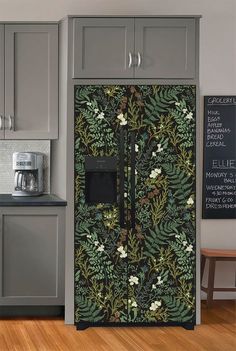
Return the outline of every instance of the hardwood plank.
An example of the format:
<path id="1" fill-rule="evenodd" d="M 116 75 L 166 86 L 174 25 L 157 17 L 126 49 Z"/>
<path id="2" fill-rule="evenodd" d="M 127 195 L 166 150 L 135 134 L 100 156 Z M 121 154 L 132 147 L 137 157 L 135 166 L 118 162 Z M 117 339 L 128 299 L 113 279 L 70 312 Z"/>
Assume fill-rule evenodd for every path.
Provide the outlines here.
<path id="1" fill-rule="evenodd" d="M 11 319 L 11 318 L 0 320 L 0 351 L 110 351 L 223 351 L 236 351 L 236 301 L 219 301 L 213 301 L 211 309 L 207 308 L 205 302 L 202 303 L 202 324 L 196 327 L 194 331 L 187 331 L 180 327 L 147 327 L 143 328 L 139 327 L 125 328 L 90 328 L 84 331 L 76 331 L 75 327 L 65 325 L 63 320 L 50 318 L 46 319 L 37 318 L 17 319 Z"/>

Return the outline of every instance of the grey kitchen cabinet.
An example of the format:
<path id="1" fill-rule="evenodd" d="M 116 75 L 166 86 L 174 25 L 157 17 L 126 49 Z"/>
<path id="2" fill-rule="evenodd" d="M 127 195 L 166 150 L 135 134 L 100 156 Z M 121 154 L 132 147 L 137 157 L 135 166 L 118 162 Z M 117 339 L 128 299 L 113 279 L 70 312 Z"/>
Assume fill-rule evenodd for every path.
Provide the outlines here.
<path id="1" fill-rule="evenodd" d="M 4 25 L 0 24 L 0 139 L 4 139 Z"/>
<path id="2" fill-rule="evenodd" d="M 15 305 L 64 305 L 64 225 L 64 209 L 61 207 L 0 207 L 0 251 L 1 255 L 0 266 L 0 306 Z"/>
<path id="3" fill-rule="evenodd" d="M 196 74 L 195 69 L 195 48 L 196 44 L 195 33 L 195 24 L 196 18 L 179 18 L 154 17 L 150 18 L 73 18 L 73 60 L 72 65 L 73 69 L 72 78 L 144 78 L 167 79 L 194 79 Z"/>
<path id="4" fill-rule="evenodd" d="M 127 78 L 132 78 L 134 70 L 131 66 L 132 62 L 132 54 L 134 50 L 134 20 L 129 18 L 75 18 L 73 24 L 73 47 L 74 51 L 73 60 L 73 78 L 118 78 L 122 77 Z"/>
<path id="5" fill-rule="evenodd" d="M 136 78 L 161 78 L 168 79 L 195 78 L 195 23 L 194 19 L 184 18 L 154 18 L 145 19 L 135 19 L 135 49 L 138 59 L 138 63 L 135 72 Z"/>
<path id="6" fill-rule="evenodd" d="M 1 79 L 0 86 L 0 103 L 3 98 L 1 105 L 1 114 L 4 118 L 4 133 L 2 128 L 1 138 L 4 134 L 5 139 L 58 139 L 58 24 L 6 24 L 1 26 L 0 43 L 1 52 L 0 65 L 0 74 Z M 2 52 L 4 52 L 4 64 L 1 62 L 2 56 Z M 4 72 L 4 80 L 1 76 Z"/>

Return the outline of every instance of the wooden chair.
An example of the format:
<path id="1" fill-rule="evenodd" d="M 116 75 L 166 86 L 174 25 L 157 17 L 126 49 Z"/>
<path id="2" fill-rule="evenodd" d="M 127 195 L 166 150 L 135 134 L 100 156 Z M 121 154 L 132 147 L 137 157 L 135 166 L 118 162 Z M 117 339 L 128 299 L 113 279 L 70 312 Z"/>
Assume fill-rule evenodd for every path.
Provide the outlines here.
<path id="1" fill-rule="evenodd" d="M 212 304 L 213 298 L 213 292 L 216 291 L 222 291 L 227 292 L 236 291 L 236 288 L 232 287 L 233 288 L 214 288 L 215 269 L 215 265 L 216 261 L 236 261 L 236 250 L 228 250 L 212 249 L 208 249 L 205 248 L 201 249 L 201 289 L 205 292 L 207 293 L 207 305 L 209 308 Z M 209 261 L 208 282 L 208 286 L 206 287 L 202 286 L 202 282 L 204 271 L 206 260 L 207 258 Z"/>

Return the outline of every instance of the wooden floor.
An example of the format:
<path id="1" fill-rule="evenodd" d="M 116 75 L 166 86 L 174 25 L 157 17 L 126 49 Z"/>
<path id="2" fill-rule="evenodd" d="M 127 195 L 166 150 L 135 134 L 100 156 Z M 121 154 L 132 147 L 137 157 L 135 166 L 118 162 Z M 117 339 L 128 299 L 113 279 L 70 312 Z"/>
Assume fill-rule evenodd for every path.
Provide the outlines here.
<path id="1" fill-rule="evenodd" d="M 64 325 L 63 320 L 57 319 L 8 319 L 0 320 L 0 351 L 109 351 L 198 351 L 202 350 L 213 351 L 236 351 L 236 301 L 215 301 L 212 309 L 207 309 L 203 302 L 202 309 L 202 325 L 196 327 L 194 331 L 187 331 L 180 327 L 146 328 L 90 328 L 84 331 L 76 331 L 74 327 Z"/>

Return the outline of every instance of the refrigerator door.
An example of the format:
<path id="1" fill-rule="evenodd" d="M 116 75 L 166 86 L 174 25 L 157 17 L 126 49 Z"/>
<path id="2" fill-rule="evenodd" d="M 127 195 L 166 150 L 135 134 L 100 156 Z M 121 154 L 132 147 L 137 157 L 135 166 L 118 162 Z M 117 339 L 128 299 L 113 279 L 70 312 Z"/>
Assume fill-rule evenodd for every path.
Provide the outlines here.
<path id="1" fill-rule="evenodd" d="M 129 147 L 129 192 L 128 197 L 130 201 L 129 210 L 128 270 L 128 323 L 181 323 L 195 324 L 195 111 L 195 86 L 187 86 L 147 85 L 145 86 L 131 86 L 127 88 L 128 109 Z"/>
<path id="2" fill-rule="evenodd" d="M 127 186 L 127 141 L 126 88 L 122 86 L 97 86 L 75 86 L 75 219 L 75 321 L 77 325 L 100 323 L 127 322 L 127 244 L 126 195 L 128 191 Z"/>

